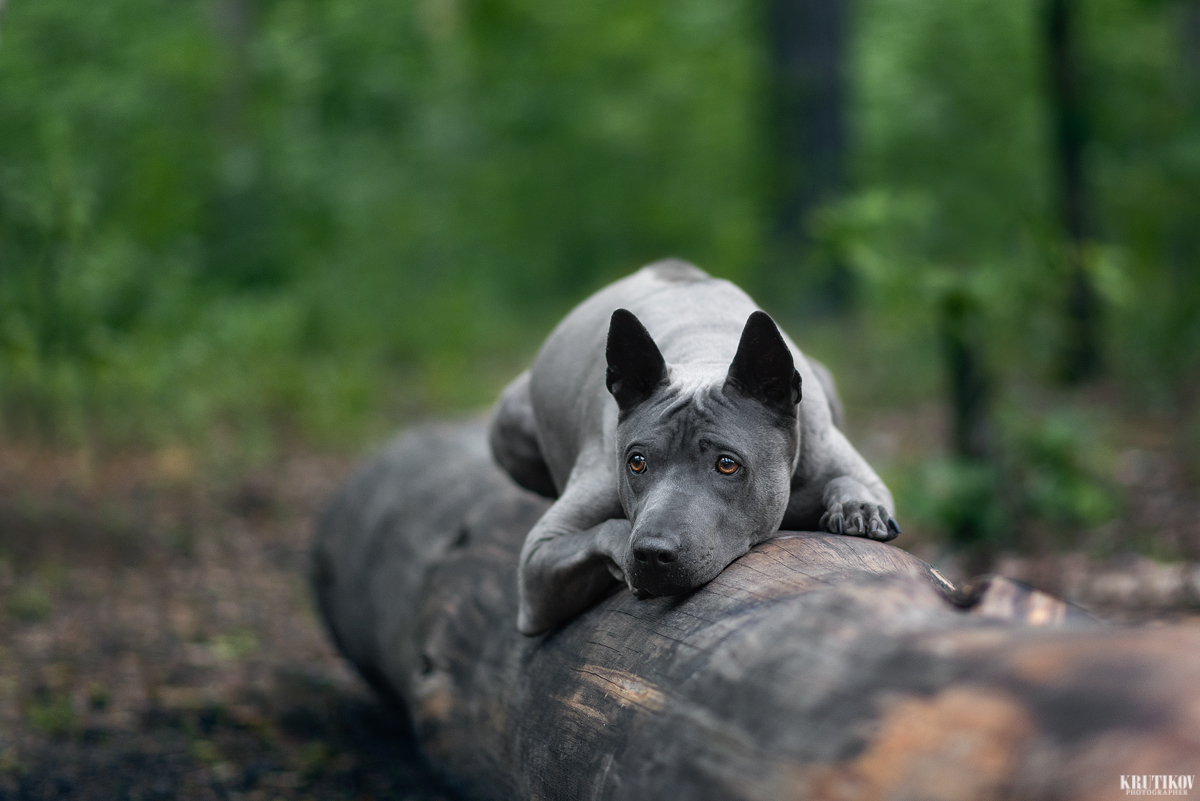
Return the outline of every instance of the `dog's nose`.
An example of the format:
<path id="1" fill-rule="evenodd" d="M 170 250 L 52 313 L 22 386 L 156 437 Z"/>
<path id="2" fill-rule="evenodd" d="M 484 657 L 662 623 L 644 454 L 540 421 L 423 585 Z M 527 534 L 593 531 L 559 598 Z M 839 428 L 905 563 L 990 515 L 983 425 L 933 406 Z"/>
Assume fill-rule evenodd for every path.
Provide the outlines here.
<path id="1" fill-rule="evenodd" d="M 658 566 L 670 564 L 677 559 L 677 549 L 669 543 L 662 540 L 651 540 L 641 542 L 632 548 L 633 556 L 638 563 L 650 566 Z"/>

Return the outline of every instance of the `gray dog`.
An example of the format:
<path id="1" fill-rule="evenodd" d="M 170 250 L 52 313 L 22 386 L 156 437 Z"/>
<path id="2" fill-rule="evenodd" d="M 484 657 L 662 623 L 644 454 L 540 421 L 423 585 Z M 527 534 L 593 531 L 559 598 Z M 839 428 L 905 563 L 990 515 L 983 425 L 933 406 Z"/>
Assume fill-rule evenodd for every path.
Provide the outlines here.
<path id="1" fill-rule="evenodd" d="M 504 390 L 489 430 L 495 460 L 523 487 L 557 499 L 527 536 L 519 560 L 519 630 L 530 636 L 579 615 L 622 582 L 638 597 L 681 594 L 708 582 L 734 560 L 782 528 L 824 530 L 887 541 L 899 534 L 890 491 L 840 432 L 840 405 L 827 369 L 802 355 L 742 290 L 679 260 L 655 263 L 591 296 L 554 329 L 529 369 Z"/>

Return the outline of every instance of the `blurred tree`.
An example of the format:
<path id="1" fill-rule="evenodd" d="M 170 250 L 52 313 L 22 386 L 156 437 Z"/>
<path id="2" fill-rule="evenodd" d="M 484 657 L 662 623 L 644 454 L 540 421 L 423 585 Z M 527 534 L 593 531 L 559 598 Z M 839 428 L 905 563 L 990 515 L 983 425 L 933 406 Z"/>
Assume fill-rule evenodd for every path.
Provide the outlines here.
<path id="1" fill-rule="evenodd" d="M 1084 169 L 1084 156 L 1089 134 L 1080 76 L 1077 11 L 1074 0 L 1046 0 L 1045 22 L 1050 80 L 1050 93 L 1058 169 L 1058 188 L 1061 225 L 1066 240 L 1063 248 L 1067 277 L 1066 331 L 1062 370 L 1068 381 L 1077 382 L 1094 377 L 1100 369 L 1099 299 L 1085 261 L 1085 244 L 1088 234 L 1087 185 Z"/>
<path id="2" fill-rule="evenodd" d="M 1193 91 L 1200 87 L 1200 3 L 1195 0 L 1184 0 L 1181 4 L 1182 25 L 1180 27 L 1183 62 L 1187 71 L 1187 78 Z"/>
<path id="3" fill-rule="evenodd" d="M 268 421 L 338 432 L 364 414 L 483 403 L 565 308 L 602 282 L 672 252 L 739 279 L 761 258 L 754 40 L 746 0 L 559 4 L 518 0 L 270 0 L 115 0 L 80 12 L 67 0 L 10 3 L 0 66 L 0 426 L 14 432 L 40 414 L 65 436 L 206 433 L 219 420 L 237 427 Z"/>
<path id="4" fill-rule="evenodd" d="M 1092 245 L 1084 254 L 1106 309 L 1105 354 L 1124 388 L 1153 409 L 1169 404 L 1184 412 L 1200 375 L 1200 272 L 1195 269 L 1200 260 L 1200 92 L 1191 76 L 1188 18 L 1195 6 L 1193 0 L 1105 0 L 1079 6 L 1079 42 L 1089 70 L 1089 123 L 1092 133 L 1086 162 L 1089 174 L 1092 223 L 1103 238 L 1103 245 Z"/>
<path id="5" fill-rule="evenodd" d="M 950 451 L 955 472 L 954 490 L 943 506 L 942 515 L 949 528 L 950 541 L 967 552 L 967 571 L 973 575 L 990 571 L 997 544 L 996 511 L 1000 503 L 1001 479 L 992 428 L 993 387 L 987 364 L 988 357 L 985 314 L 975 293 L 964 282 L 955 282 L 944 290 L 938 304 L 938 326 L 950 403 Z"/>
<path id="6" fill-rule="evenodd" d="M 951 451 L 956 457 L 966 460 L 987 461 L 994 457 L 989 411 L 992 401 L 991 381 L 986 370 L 986 328 L 977 299 L 963 286 L 955 286 L 945 292 L 939 304 L 939 328 L 948 379 L 951 416 Z"/>
<path id="7" fill-rule="evenodd" d="M 846 127 L 846 59 L 851 11 L 850 0 L 769 0 L 769 33 L 772 147 L 770 164 L 773 225 L 773 270 L 793 272 L 812 267 L 812 213 L 822 205 L 834 201 L 844 188 L 847 140 Z M 834 264 L 831 272 L 818 282 L 795 276 L 777 283 L 819 290 L 822 302 L 845 306 L 848 274 L 842 265 Z"/>

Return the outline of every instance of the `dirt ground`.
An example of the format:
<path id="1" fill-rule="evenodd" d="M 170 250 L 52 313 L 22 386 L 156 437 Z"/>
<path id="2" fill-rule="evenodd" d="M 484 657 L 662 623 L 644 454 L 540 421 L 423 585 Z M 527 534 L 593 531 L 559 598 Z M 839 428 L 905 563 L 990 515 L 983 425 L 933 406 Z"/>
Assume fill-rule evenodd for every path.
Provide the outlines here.
<path id="1" fill-rule="evenodd" d="M 0 799 L 18 799 L 436 799 L 449 797 L 423 766 L 402 720 L 373 696 L 332 648 L 314 609 L 306 581 L 306 561 L 313 516 L 352 464 L 346 459 L 304 455 L 285 459 L 274 469 L 222 480 L 194 467 L 184 451 L 90 460 L 83 454 L 8 448 L 0 459 Z"/>
<path id="2" fill-rule="evenodd" d="M 350 459 L 304 452 L 283 457 L 270 469 L 248 470 L 197 464 L 185 450 L 98 456 L 67 450 L 9 446 L 0 450 L 0 799 L 435 799 L 452 797 L 423 766 L 401 718 L 375 698 L 334 651 L 316 614 L 307 583 L 307 552 L 314 516 L 354 464 Z M 1081 551 L 1000 558 L 998 571 L 1055 591 L 1108 617 L 1136 623 L 1195 617 L 1200 601 L 1200 566 L 1188 558 L 1160 561 L 1129 551 L 1100 560 Z M 1127 445 L 1117 462 L 1117 478 L 1135 499 L 1112 526 L 1200 544 L 1200 497 L 1171 460 L 1169 444 L 1157 434 Z M 911 417 L 875 419 L 860 436 L 869 459 L 882 461 L 932 439 L 938 423 Z M 918 531 L 906 534 L 919 555 L 954 567 L 952 559 Z"/>

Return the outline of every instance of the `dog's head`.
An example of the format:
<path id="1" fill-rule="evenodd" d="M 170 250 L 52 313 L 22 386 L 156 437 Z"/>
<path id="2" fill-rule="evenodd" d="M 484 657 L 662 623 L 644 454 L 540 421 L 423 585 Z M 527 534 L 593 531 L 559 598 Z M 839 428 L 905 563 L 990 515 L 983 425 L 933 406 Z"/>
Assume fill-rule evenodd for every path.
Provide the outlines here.
<path id="1" fill-rule="evenodd" d="M 800 379 L 789 350 L 773 320 L 762 311 L 754 312 L 745 324 L 735 357 L 726 371 L 668 365 L 647 330 L 633 314 L 620 308 L 612 315 L 607 344 L 607 384 L 619 407 L 616 449 L 619 495 L 632 529 L 629 556 L 623 568 L 632 586 L 654 595 L 679 594 L 708 582 L 756 543 L 770 537 L 780 525 L 790 497 L 790 483 L 798 452 Z"/>

